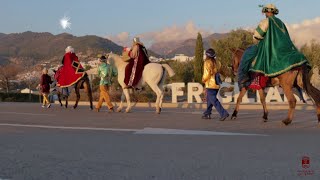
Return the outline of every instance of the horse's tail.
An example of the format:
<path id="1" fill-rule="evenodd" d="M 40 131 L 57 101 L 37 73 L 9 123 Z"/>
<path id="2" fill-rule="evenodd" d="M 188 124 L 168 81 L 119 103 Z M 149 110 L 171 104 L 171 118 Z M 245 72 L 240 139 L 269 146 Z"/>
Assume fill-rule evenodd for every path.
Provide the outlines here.
<path id="1" fill-rule="evenodd" d="M 163 84 L 166 78 L 166 70 L 163 66 L 162 68 L 163 70 L 161 78 L 159 82 L 158 81 L 158 86 L 160 86 L 160 88 Z"/>
<path id="2" fill-rule="evenodd" d="M 302 75 L 303 85 L 306 92 L 313 100 L 317 107 L 320 107 L 320 91 L 311 84 L 311 75 L 310 71 L 311 69 L 307 65 L 303 65 L 303 77 Z"/>
<path id="3" fill-rule="evenodd" d="M 168 73 L 169 77 L 173 77 L 175 74 L 174 70 L 167 64 L 162 64 L 162 65 Z"/>

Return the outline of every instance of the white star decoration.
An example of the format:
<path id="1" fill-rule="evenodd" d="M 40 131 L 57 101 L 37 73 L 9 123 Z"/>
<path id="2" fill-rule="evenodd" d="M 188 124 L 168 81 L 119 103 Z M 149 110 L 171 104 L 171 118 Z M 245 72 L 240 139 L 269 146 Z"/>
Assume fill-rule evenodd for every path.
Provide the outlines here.
<path id="1" fill-rule="evenodd" d="M 65 16 L 60 20 L 60 24 L 63 29 L 67 29 L 67 28 L 71 29 L 71 25 L 70 18 L 66 16 Z"/>

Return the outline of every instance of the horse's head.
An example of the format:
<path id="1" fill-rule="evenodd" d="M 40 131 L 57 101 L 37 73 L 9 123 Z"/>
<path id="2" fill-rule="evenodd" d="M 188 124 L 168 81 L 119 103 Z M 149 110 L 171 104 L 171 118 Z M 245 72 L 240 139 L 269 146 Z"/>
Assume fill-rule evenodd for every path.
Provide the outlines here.
<path id="1" fill-rule="evenodd" d="M 237 75 L 238 71 L 238 70 L 242 56 L 244 52 L 244 50 L 239 48 L 235 49 L 233 49 L 232 52 L 232 70 L 234 75 Z"/>
<path id="2" fill-rule="evenodd" d="M 124 62 L 121 56 L 118 55 L 111 52 L 105 55 L 107 60 L 111 65 L 116 67 L 117 68 L 123 65 L 126 65 L 127 63 L 128 62 Z"/>
<path id="3" fill-rule="evenodd" d="M 109 54 L 108 52 L 105 56 L 107 61 L 111 64 L 111 63 L 114 64 L 114 59 L 113 54 L 111 51 Z"/>

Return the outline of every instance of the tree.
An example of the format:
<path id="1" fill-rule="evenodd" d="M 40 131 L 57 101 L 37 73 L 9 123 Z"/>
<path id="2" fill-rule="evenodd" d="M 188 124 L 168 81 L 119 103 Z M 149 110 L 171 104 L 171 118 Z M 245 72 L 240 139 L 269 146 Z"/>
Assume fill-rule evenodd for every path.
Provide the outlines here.
<path id="1" fill-rule="evenodd" d="M 246 30 L 241 29 L 237 29 L 230 32 L 227 36 L 228 37 L 218 40 L 212 40 L 211 45 L 215 51 L 217 55 L 217 60 L 221 61 L 222 67 L 219 72 L 225 76 L 227 76 L 232 77 L 233 75 L 230 68 L 228 68 L 232 63 L 232 51 L 233 51 L 238 48 L 245 49 L 251 45 L 253 44 L 253 42 L 252 33 Z"/>
<path id="2" fill-rule="evenodd" d="M 9 93 L 10 89 L 10 85 L 11 81 L 15 79 L 16 75 L 19 73 L 20 69 L 18 66 L 14 65 L 8 65 L 0 67 L 0 87 L 6 90 L 7 93 Z"/>
<path id="3" fill-rule="evenodd" d="M 203 62 L 203 55 L 204 51 L 202 37 L 200 33 L 198 33 L 197 38 L 195 50 L 194 68 L 194 81 L 197 82 L 201 83 L 202 81 Z"/>
<path id="4" fill-rule="evenodd" d="M 167 83 L 178 82 L 182 82 L 186 83 L 191 82 L 194 78 L 193 74 L 194 75 L 193 71 L 194 71 L 193 63 L 190 63 L 190 61 L 185 62 L 181 62 L 174 60 L 167 62 L 171 67 L 174 70 L 175 74 L 176 75 L 171 78 L 167 77 L 166 82 Z"/>
<path id="5" fill-rule="evenodd" d="M 320 67 L 320 43 L 319 43 L 314 40 L 309 44 L 305 44 L 305 45 L 301 47 L 301 51 L 306 57 L 310 63 L 313 67 Z"/>

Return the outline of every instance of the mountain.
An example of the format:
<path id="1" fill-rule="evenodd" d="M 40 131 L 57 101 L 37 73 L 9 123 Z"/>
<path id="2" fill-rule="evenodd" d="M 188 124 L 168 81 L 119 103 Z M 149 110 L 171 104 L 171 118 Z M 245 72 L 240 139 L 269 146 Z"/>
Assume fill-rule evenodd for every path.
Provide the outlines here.
<path id="1" fill-rule="evenodd" d="M 1 33 L 0 34 L 0 39 L 4 36 L 7 34 Z"/>
<path id="2" fill-rule="evenodd" d="M 174 57 L 175 54 L 184 54 L 188 56 L 194 56 L 194 52 L 196 43 L 196 39 L 186 39 L 188 40 L 180 41 L 160 42 L 152 44 L 153 45 L 149 48 L 153 51 L 163 56 L 170 58 Z M 210 43 L 212 39 L 221 39 L 227 36 L 228 34 L 215 33 L 203 38 L 204 49 L 206 49 L 210 47 Z"/>
<path id="3" fill-rule="evenodd" d="M 96 58 L 98 53 L 104 53 L 112 51 L 112 52 L 120 54 L 122 51 L 123 47 L 120 46 L 107 39 L 92 35 L 77 37 L 70 34 L 64 33 L 56 35 L 46 32 L 40 33 L 27 31 L 22 33 L 0 34 L 0 64 L 4 64 L 12 62 L 27 67 L 42 63 L 47 62 L 54 64 L 59 63 L 63 56 L 65 48 L 69 45 L 74 46 L 76 53 L 81 61 L 86 61 L 93 58 Z"/>

